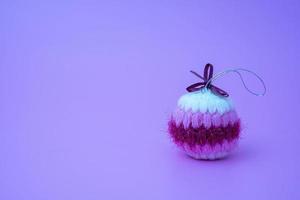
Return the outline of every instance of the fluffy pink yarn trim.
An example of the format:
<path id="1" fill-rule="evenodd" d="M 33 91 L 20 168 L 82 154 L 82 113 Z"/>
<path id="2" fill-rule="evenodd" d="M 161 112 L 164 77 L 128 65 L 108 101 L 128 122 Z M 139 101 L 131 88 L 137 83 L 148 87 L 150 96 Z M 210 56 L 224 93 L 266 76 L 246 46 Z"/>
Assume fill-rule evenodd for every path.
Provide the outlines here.
<path id="1" fill-rule="evenodd" d="M 185 152 L 192 157 L 196 159 L 205 159 L 212 160 L 221 158 L 226 156 L 230 152 L 235 149 L 238 143 L 240 132 L 240 120 L 234 110 L 232 110 L 224 114 L 214 113 L 213 114 L 209 113 L 192 112 L 190 111 L 186 112 L 178 108 L 173 114 L 168 124 L 168 131 L 175 144 L 181 149 Z"/>

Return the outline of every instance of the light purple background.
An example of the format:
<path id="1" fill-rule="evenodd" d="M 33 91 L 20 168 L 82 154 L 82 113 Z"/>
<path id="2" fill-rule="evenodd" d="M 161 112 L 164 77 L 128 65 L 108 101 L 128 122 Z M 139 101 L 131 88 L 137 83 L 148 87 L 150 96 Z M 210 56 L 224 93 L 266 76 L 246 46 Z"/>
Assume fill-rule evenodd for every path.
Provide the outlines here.
<path id="1" fill-rule="evenodd" d="M 300 3 L 296 1 L 120 1 L 100 1 L 73 2 L 53 1 L 1 1 L 0 8 L 0 188 L 0 200 L 80 200 L 123 199 L 299 199 L 299 162 L 299 113 L 300 92 L 299 88 L 300 58 Z M 269 91 L 265 97 L 256 97 L 246 92 L 237 76 L 230 74 L 217 81 L 216 85 L 229 92 L 243 121 L 244 129 L 239 150 L 227 159 L 210 162 L 193 160 L 178 151 L 166 135 L 166 124 L 169 115 L 175 107 L 178 97 L 185 93 L 185 87 L 199 80 L 188 71 L 192 69 L 200 73 L 207 62 L 214 64 L 217 72 L 230 67 L 243 67 L 256 72 L 264 78 Z M 255 90 L 261 89 L 255 79 L 245 77 L 249 86 Z"/>

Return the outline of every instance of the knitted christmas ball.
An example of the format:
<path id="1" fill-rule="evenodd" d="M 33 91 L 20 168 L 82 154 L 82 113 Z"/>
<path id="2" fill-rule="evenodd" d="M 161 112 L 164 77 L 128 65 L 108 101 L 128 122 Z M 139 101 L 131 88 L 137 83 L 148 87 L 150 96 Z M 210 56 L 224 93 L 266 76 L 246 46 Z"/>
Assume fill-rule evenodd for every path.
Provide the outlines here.
<path id="1" fill-rule="evenodd" d="M 176 145 L 190 156 L 196 159 L 212 160 L 222 158 L 227 155 L 237 147 L 240 135 L 241 127 L 240 120 L 235 110 L 233 105 L 226 92 L 215 86 L 210 83 L 213 76 L 213 69 L 211 64 L 206 64 L 203 77 L 193 72 L 194 74 L 204 80 L 202 82 L 191 85 L 186 89 L 190 92 L 181 96 L 177 103 L 177 107 L 171 115 L 171 117 L 168 123 L 168 131 L 172 139 Z"/>

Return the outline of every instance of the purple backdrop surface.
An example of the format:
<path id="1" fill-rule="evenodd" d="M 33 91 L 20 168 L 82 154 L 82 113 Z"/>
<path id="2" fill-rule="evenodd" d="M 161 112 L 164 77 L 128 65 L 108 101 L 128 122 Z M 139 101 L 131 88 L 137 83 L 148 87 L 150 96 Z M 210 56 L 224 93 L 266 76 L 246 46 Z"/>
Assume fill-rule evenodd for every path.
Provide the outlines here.
<path id="1" fill-rule="evenodd" d="M 67 3 L 62 1 L 1 1 L 0 6 L 0 143 L 0 199 L 7 200 L 126 199 L 300 199 L 299 183 L 300 173 L 299 129 L 300 93 L 299 84 L 300 62 L 299 58 L 300 44 L 300 1 L 105 1 L 75 1 Z M 187 71 L 191 69 L 201 72 L 205 62 L 212 62 L 218 72 L 229 67 L 244 67 L 259 73 L 264 79 L 268 88 L 267 96 L 260 98 L 253 96 L 246 92 L 236 75 L 228 75 L 216 83 L 230 93 L 245 127 L 239 150 L 225 160 L 211 162 L 193 160 L 178 151 L 166 135 L 166 125 L 169 114 L 175 107 L 178 97 L 185 92 L 185 87 L 198 80 Z M 249 84 L 255 89 L 257 85 L 249 78 Z"/>

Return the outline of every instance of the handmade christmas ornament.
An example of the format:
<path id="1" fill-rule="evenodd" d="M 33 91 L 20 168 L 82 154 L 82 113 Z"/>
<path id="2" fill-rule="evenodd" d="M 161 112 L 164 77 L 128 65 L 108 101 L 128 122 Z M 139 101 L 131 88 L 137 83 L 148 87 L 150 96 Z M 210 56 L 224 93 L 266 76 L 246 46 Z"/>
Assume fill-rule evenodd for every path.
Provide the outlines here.
<path id="1" fill-rule="evenodd" d="M 191 70 L 191 72 L 203 81 L 190 85 L 187 89 L 188 93 L 182 95 L 178 101 L 176 110 L 172 114 L 168 124 L 168 131 L 172 139 L 176 145 L 190 156 L 196 159 L 201 159 L 212 160 L 224 157 L 234 150 L 237 147 L 241 132 L 241 121 L 237 114 L 232 102 L 229 98 L 227 92 L 212 84 L 214 80 L 223 75 L 230 72 L 236 72 L 240 77 L 244 86 L 249 92 L 258 96 L 265 94 L 266 90 L 264 82 L 258 75 L 251 71 L 244 69 L 230 69 L 213 76 L 213 67 L 211 64 L 207 64 L 204 69 L 204 75 L 202 76 Z M 251 91 L 246 86 L 240 71 L 248 72 L 256 76 L 261 82 L 264 88 L 264 92 L 260 94 Z"/>

